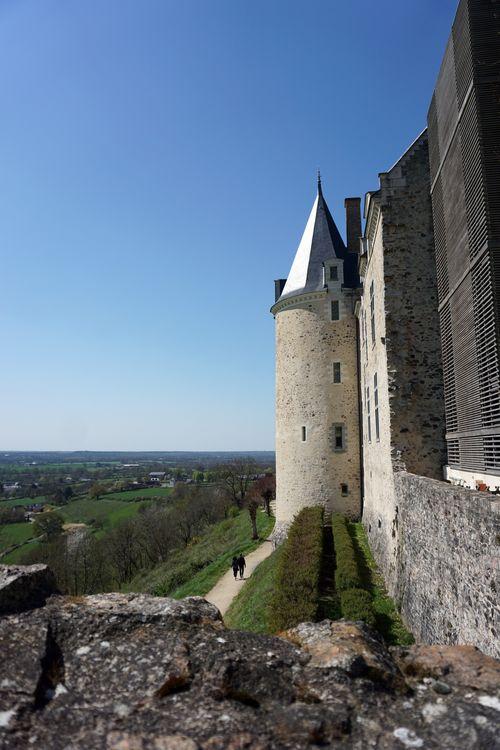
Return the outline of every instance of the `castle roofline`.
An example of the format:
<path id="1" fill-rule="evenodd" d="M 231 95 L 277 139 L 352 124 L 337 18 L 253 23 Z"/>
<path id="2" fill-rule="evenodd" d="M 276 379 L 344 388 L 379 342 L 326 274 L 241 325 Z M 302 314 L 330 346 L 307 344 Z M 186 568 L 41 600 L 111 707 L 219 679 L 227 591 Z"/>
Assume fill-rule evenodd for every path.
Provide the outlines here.
<path id="1" fill-rule="evenodd" d="M 357 272 L 357 255 L 348 251 L 331 215 L 323 194 L 321 180 L 318 173 L 318 191 L 314 202 L 286 282 L 278 301 L 304 294 L 317 292 L 323 289 L 325 284 L 323 269 L 326 261 L 337 258 L 344 261 L 344 285 L 348 287 L 359 287 L 359 278 Z"/>

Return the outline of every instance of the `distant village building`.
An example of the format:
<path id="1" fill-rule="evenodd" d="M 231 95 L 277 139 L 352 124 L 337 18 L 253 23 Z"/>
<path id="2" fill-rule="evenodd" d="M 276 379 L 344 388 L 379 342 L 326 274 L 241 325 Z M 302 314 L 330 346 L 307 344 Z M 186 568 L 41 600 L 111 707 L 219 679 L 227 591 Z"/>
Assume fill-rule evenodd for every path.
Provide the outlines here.
<path id="1" fill-rule="evenodd" d="M 19 482 L 13 482 L 9 483 L 4 483 L 3 486 L 3 492 L 6 494 L 11 494 L 16 492 L 20 487 L 20 486 Z"/>
<path id="2" fill-rule="evenodd" d="M 166 476 L 166 472 L 150 472 L 149 474 L 149 478 L 151 482 L 159 483 L 160 482 L 164 481 Z"/>

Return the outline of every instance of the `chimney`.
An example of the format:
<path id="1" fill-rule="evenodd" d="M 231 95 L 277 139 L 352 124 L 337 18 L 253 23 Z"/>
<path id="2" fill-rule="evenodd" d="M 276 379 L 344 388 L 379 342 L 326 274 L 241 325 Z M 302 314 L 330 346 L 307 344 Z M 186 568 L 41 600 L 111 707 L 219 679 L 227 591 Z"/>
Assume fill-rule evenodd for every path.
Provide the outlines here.
<path id="1" fill-rule="evenodd" d="M 286 279 L 277 279 L 279 280 L 275 280 L 275 302 L 277 302 L 279 298 L 280 297 L 286 282 Z"/>
<path id="2" fill-rule="evenodd" d="M 361 224 L 360 197 L 351 197 L 345 199 L 344 203 L 346 211 L 346 222 L 347 248 L 349 252 L 359 252 L 359 242 L 362 235 L 361 228 Z"/>

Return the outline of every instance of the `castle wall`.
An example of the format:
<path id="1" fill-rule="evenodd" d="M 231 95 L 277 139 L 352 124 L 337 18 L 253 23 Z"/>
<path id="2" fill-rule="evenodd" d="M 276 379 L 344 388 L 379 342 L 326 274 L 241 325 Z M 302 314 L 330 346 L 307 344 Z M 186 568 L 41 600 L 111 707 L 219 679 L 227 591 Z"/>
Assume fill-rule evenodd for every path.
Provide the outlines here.
<path id="1" fill-rule="evenodd" d="M 396 472 L 394 476 L 396 505 L 390 524 L 396 549 L 393 589 L 405 622 L 418 640 L 427 643 L 471 643 L 490 655 L 500 657 L 500 606 L 498 593 L 500 584 L 500 498 L 404 472 Z M 371 538 L 380 533 L 375 529 Z"/>
<path id="2" fill-rule="evenodd" d="M 364 275 L 361 318 L 366 317 L 367 340 L 361 342 L 362 384 L 370 387 L 370 406 L 373 440 L 368 440 L 366 390 L 363 410 L 364 498 L 363 519 L 375 557 L 382 570 L 392 594 L 396 586 L 396 545 L 392 525 L 397 502 L 393 471 L 403 469 L 416 474 L 437 479 L 442 477 L 442 468 L 446 460 L 444 408 L 432 219 L 429 191 L 429 174 L 427 140 L 425 132 L 390 171 L 380 176 L 380 189 L 373 199 L 366 231 L 371 238 L 371 252 Z M 380 428 L 380 440 L 375 439 L 374 380 L 377 374 Z M 372 343 L 370 318 L 370 291 L 373 282 L 376 342 Z"/>
<path id="3" fill-rule="evenodd" d="M 335 510 L 353 517 L 360 516 L 360 476 L 356 332 L 356 319 L 353 313 L 354 304 L 349 295 L 336 294 L 340 301 L 340 320 L 332 322 L 330 318 L 330 294 L 309 301 L 303 306 L 279 311 L 276 316 L 276 471 L 277 481 L 276 516 L 277 538 L 302 507 L 322 504 L 330 511 Z M 339 452 L 334 450 L 333 424 L 345 424 L 346 449 Z M 333 364 L 336 360 L 341 363 L 342 383 L 333 383 Z M 342 495 L 341 484 L 348 484 L 348 494 Z M 307 441 L 302 440 L 302 427 L 306 428 Z"/>

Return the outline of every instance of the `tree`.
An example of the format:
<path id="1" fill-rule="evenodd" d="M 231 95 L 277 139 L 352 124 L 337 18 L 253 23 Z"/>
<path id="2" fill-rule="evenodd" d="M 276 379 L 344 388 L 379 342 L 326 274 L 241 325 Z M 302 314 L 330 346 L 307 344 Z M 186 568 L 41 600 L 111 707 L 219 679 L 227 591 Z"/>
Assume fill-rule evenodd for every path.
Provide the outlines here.
<path id="1" fill-rule="evenodd" d="M 92 499 L 99 500 L 101 496 L 105 493 L 106 489 L 102 483 L 96 482 L 91 487 L 89 491 L 89 497 Z"/>
<path id="2" fill-rule="evenodd" d="M 249 457 L 239 459 L 235 459 L 227 463 L 220 465 L 217 470 L 218 479 L 227 490 L 233 502 L 240 508 L 244 507 L 246 497 L 249 487 L 255 476 L 256 466 L 255 460 Z"/>
<path id="3" fill-rule="evenodd" d="M 257 526 L 257 512 L 259 505 L 258 501 L 254 496 L 250 496 L 247 501 L 247 505 L 252 525 L 252 539 L 255 540 L 259 538 Z"/>
<path id="4" fill-rule="evenodd" d="M 258 479 L 252 486 L 252 494 L 262 499 L 263 504 L 266 512 L 269 517 L 271 514 L 271 508 L 270 506 L 272 501 L 275 497 L 276 491 L 276 485 L 275 476 L 272 474 L 266 474 L 265 476 Z"/>
<path id="5" fill-rule="evenodd" d="M 60 515 L 54 512 L 45 512 L 37 515 L 34 526 L 36 535 L 39 536 L 44 535 L 48 539 L 59 535 L 62 531 L 64 520 Z"/>
<path id="6" fill-rule="evenodd" d="M 66 502 L 69 502 L 72 497 L 74 496 L 74 492 L 71 486 L 66 486 L 63 492 Z"/>

